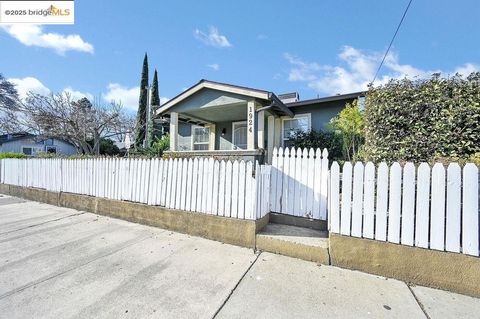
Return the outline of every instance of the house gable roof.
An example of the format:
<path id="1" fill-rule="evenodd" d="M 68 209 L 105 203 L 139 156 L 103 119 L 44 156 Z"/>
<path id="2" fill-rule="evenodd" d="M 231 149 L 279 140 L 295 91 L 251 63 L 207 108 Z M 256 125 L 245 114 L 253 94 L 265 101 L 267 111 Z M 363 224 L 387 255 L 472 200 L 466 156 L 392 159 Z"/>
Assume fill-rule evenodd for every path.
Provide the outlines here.
<path id="1" fill-rule="evenodd" d="M 282 102 L 278 103 L 278 98 L 272 92 L 246 87 L 202 79 L 196 84 L 176 96 L 164 104 L 156 111 L 156 115 L 164 113 L 177 104 L 193 95 L 203 89 L 209 89 L 236 94 L 266 101 L 275 101 L 277 109 L 283 113 L 291 116 L 293 113 Z"/>

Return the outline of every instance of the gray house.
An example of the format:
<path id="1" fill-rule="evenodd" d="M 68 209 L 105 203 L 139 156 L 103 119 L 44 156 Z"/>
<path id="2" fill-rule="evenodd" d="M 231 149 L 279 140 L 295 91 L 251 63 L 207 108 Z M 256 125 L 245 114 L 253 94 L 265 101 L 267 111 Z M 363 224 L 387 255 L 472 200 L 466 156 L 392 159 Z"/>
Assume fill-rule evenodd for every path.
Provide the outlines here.
<path id="1" fill-rule="evenodd" d="M 157 111 L 157 116 L 170 120 L 170 151 L 184 155 L 227 157 L 240 157 L 248 159 L 256 159 L 269 161 L 273 148 L 290 146 L 289 141 L 294 131 L 326 130 L 326 124 L 342 110 L 347 102 L 351 102 L 365 93 L 359 92 L 300 101 L 297 93 L 293 93 L 276 96 L 273 92 L 206 80 L 202 80 L 196 84 L 162 105 Z"/>
<path id="2" fill-rule="evenodd" d="M 73 155 L 78 153 L 76 147 L 68 142 L 58 139 L 45 139 L 29 133 L 15 133 L 9 134 L 0 135 L 0 152 L 9 152 L 22 153 L 28 156 L 34 156 L 39 152 L 53 153 L 61 155 Z"/>

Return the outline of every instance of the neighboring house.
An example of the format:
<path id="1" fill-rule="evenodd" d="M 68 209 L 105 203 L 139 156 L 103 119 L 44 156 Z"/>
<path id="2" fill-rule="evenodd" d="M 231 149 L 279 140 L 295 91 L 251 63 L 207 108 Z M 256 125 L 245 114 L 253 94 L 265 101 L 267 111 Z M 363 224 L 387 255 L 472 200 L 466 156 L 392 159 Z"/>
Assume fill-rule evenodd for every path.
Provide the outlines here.
<path id="1" fill-rule="evenodd" d="M 222 83 L 205 80 L 204 79 L 162 105 L 157 111 L 157 116 L 170 120 L 170 152 L 177 152 L 186 155 L 226 157 L 241 157 L 249 159 L 269 160 L 274 147 L 285 147 L 290 145 L 289 140 L 294 131 L 326 130 L 326 124 L 344 108 L 346 103 L 362 96 L 364 92 L 353 93 L 300 101 L 297 93 L 293 93 L 277 96 L 272 92 Z"/>
<path id="2" fill-rule="evenodd" d="M 76 147 L 70 143 L 59 139 L 45 139 L 29 133 L 14 133 L 8 134 L 0 135 L 0 152 L 9 152 L 22 153 L 28 156 L 35 156 L 38 152 L 55 153 L 61 155 L 73 155 L 78 153 Z"/>

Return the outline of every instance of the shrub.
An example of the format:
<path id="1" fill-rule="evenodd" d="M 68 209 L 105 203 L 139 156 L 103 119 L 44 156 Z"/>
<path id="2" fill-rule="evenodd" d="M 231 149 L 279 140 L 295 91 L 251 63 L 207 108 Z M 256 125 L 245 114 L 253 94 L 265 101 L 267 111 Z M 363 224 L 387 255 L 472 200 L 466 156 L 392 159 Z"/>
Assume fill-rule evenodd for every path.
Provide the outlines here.
<path id="1" fill-rule="evenodd" d="M 101 138 L 100 140 L 100 144 L 99 149 L 100 155 L 109 155 L 111 156 L 120 154 L 120 151 L 118 147 L 116 146 L 114 141 L 110 139 L 106 138 Z"/>
<path id="2" fill-rule="evenodd" d="M 153 141 L 152 146 L 145 149 L 139 149 L 138 152 L 144 155 L 152 157 L 161 156 L 162 156 L 164 151 L 169 149 L 170 141 L 169 134 L 166 134 L 160 138 L 156 137 L 154 143 Z"/>
<path id="3" fill-rule="evenodd" d="M 308 132 L 304 132 L 298 131 L 294 133 L 290 141 L 294 147 L 299 148 L 322 148 L 320 149 L 327 148 L 329 155 L 329 160 L 339 160 L 343 159 L 342 146 L 342 140 L 340 136 L 334 132 L 328 131 L 318 131 L 312 130 Z"/>
<path id="4" fill-rule="evenodd" d="M 356 100 L 352 103 L 347 103 L 344 109 L 335 117 L 330 121 L 329 126 L 333 129 L 336 134 L 340 136 L 342 143 L 343 158 L 348 161 L 354 159 L 364 143 L 364 118 L 363 111 L 360 110 L 358 106 L 358 100 Z"/>
<path id="5" fill-rule="evenodd" d="M 458 74 L 450 78 L 441 78 L 439 74 L 434 74 L 431 79 L 413 81 L 408 79 L 392 80 L 384 86 L 376 87 L 370 87 L 366 98 L 365 111 L 365 134 L 366 139 L 364 151 L 364 160 L 383 161 L 409 160 L 417 162 L 434 160 L 439 158 L 468 159 L 480 151 L 480 72 L 472 74 L 465 79 Z"/>
<path id="6" fill-rule="evenodd" d="M 26 155 L 22 153 L 6 152 L 0 152 L 0 159 L 13 158 L 24 158 L 28 157 Z"/>

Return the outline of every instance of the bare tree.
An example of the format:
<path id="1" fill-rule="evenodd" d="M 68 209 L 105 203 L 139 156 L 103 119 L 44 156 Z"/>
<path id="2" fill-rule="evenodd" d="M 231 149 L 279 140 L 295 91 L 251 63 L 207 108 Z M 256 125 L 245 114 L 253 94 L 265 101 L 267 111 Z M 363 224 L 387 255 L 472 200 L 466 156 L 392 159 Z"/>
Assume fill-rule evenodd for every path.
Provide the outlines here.
<path id="1" fill-rule="evenodd" d="M 17 91 L 15 88 L 14 84 L 5 79 L 1 73 L 0 75 L 0 132 L 10 132 L 16 127 L 14 126 L 15 120 L 15 108 L 17 107 L 19 100 Z"/>
<path id="2" fill-rule="evenodd" d="M 102 138 L 112 138 L 118 140 L 128 133 L 134 130 L 132 124 L 135 121 L 123 111 L 121 105 L 114 103 L 103 105 L 99 102 L 91 103 L 87 98 L 83 98 L 77 101 L 72 100 L 71 95 L 65 92 L 57 94 L 52 94 L 48 96 L 33 93 L 29 93 L 27 99 L 21 102 L 15 110 L 16 115 L 15 124 L 17 126 L 46 138 L 56 138 L 65 140 L 77 146 L 82 153 L 87 154 L 99 154 L 100 146 L 100 142 Z"/>

